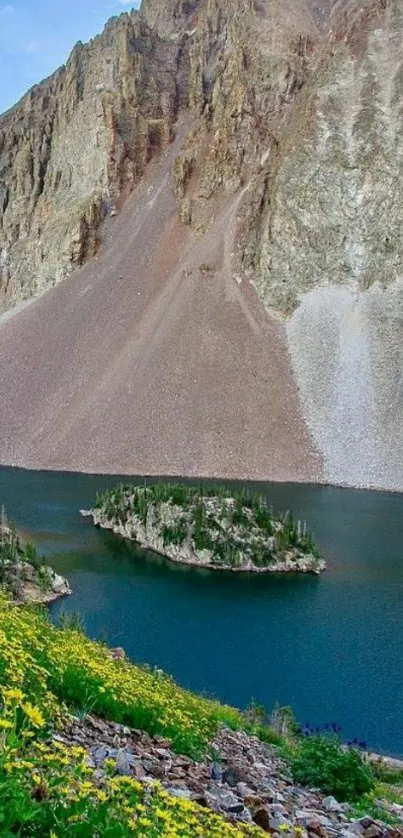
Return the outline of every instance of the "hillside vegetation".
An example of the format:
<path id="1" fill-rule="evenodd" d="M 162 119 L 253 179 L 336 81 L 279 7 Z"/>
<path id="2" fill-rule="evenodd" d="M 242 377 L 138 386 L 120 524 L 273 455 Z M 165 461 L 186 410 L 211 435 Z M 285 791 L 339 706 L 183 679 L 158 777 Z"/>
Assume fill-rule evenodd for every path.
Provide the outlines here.
<path id="1" fill-rule="evenodd" d="M 75 629 L 60 630 L 51 625 L 46 614 L 27 606 L 18 608 L 0 594 L 0 836 L 50 836 L 56 838 L 67 836 L 142 836 L 152 838 L 199 835 L 208 838 L 238 838 L 262 835 L 256 827 L 232 826 L 210 812 L 186 800 L 171 798 L 157 783 L 149 793 L 146 786 L 128 777 L 111 777 L 99 785 L 92 770 L 87 766 L 84 749 L 62 747 L 56 742 L 49 744 L 49 736 L 54 729 L 61 726 L 68 708 L 77 712 L 91 711 L 107 718 L 168 737 L 177 751 L 194 755 L 201 753 L 222 721 L 233 727 L 241 727 L 242 715 L 235 710 L 193 695 L 177 687 L 168 676 L 121 661 L 113 661 L 107 648 L 92 642 Z"/>
<path id="2" fill-rule="evenodd" d="M 247 714 L 183 690 L 160 671 L 134 665 L 123 659 L 115 660 L 109 648 L 89 640 L 75 625 L 57 628 L 51 624 L 47 613 L 31 605 L 17 606 L 0 592 L 0 835 L 4 838 L 36 836 L 54 838 L 77 836 L 84 838 L 194 838 L 258 838 L 265 834 L 259 826 L 239 821 L 234 824 L 194 801 L 170 795 L 160 782 L 119 773 L 115 760 L 107 758 L 102 771 L 96 770 L 85 747 L 65 741 L 61 735 L 75 717 L 77 726 L 88 717 L 129 726 L 138 737 L 141 730 L 152 736 L 159 734 L 172 752 L 200 759 L 208 752 L 221 730 L 226 729 L 238 749 L 237 758 L 245 760 L 242 749 L 258 748 L 258 738 L 278 745 L 272 749 L 275 769 L 257 762 L 246 767 L 251 783 L 257 770 L 266 789 L 268 771 L 271 783 L 283 782 L 274 773 L 285 774 L 287 760 L 295 781 L 319 786 L 325 793 L 340 792 L 344 799 L 355 801 L 354 818 L 367 814 L 397 824 L 402 801 L 401 786 L 388 786 L 384 780 L 401 783 L 401 775 L 390 778 L 381 773 L 377 787 L 375 773 L 362 761 L 356 748 L 345 750 L 331 734 L 300 737 L 292 723 L 281 737 L 271 729 L 256 708 Z M 289 824 L 275 828 L 274 835 L 289 831 L 292 838 L 307 836 L 306 829 L 299 826 L 301 813 L 295 812 Z M 316 806 L 323 811 L 324 799 L 290 783 L 290 801 L 316 800 Z M 347 812 L 343 823 L 333 822 L 337 830 L 323 835 L 343 835 L 349 816 Z M 392 814 L 379 807 L 379 797 L 386 799 Z M 379 827 L 375 835 L 396 836 L 401 832 L 384 832 Z M 216 792 L 229 796 L 222 784 L 215 784 Z M 314 822 L 316 814 L 307 812 Z"/>

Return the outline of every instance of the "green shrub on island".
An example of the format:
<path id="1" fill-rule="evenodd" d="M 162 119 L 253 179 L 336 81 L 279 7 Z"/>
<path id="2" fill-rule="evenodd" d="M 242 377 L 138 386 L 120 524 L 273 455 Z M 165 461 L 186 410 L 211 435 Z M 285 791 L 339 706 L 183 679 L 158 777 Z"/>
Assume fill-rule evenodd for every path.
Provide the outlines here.
<path id="1" fill-rule="evenodd" d="M 177 561 L 238 570 L 310 570 L 316 573 L 324 569 L 325 563 L 321 560 L 312 535 L 304 522 L 296 521 L 290 511 L 275 513 L 263 495 L 245 490 L 230 492 L 223 486 L 199 487 L 159 482 L 155 484 L 118 486 L 97 497 L 95 510 L 90 511 L 95 523 L 119 532 Z"/>

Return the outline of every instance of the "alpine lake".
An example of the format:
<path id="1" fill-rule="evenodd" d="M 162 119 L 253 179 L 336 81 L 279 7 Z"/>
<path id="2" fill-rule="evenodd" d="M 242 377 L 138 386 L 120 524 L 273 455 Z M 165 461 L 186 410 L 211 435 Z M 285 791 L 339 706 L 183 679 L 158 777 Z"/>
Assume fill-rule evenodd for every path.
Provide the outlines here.
<path id="1" fill-rule="evenodd" d="M 27 471 L 2 467 L 0 471 L 0 502 L 5 505 L 9 518 L 14 520 L 24 540 L 31 540 L 56 571 L 68 578 L 74 595 L 51 606 L 51 616 L 57 623 L 62 613 L 79 613 L 88 634 L 113 646 L 122 646 L 130 659 L 166 670 L 184 686 L 243 708 L 253 699 L 270 709 L 277 702 L 292 707 L 299 721 L 316 726 L 334 722 L 341 725 L 343 738 L 365 740 L 372 750 L 403 757 L 403 495 L 293 484 L 243 484 L 263 493 L 277 510 L 292 510 L 297 519 L 306 520 L 328 565 L 323 575 L 233 574 L 229 572 L 203 570 L 174 564 L 94 526 L 79 510 L 92 507 L 97 493 L 120 482 L 144 482 L 142 478 Z M 226 480 L 225 486 L 242 485 Z"/>

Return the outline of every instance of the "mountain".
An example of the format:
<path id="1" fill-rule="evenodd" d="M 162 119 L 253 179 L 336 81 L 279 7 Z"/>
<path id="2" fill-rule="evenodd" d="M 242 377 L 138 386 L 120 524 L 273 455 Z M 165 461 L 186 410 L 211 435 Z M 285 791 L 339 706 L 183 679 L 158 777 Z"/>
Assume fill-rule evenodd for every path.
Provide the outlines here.
<path id="1" fill-rule="evenodd" d="M 75 47 L 68 62 L 0 119 L 0 295 L 3 314 L 0 327 L 0 462 L 29 467 L 146 474 L 173 474 L 323 482 L 403 489 L 402 298 L 401 290 L 403 191 L 403 0 L 171 0 L 144 0 L 141 10 L 112 19 L 98 39 Z"/>

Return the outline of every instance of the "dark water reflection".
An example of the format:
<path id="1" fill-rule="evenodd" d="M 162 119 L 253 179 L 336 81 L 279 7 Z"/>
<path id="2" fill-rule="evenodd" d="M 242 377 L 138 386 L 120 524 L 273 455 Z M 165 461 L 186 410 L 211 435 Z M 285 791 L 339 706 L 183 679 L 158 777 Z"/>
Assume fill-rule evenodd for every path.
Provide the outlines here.
<path id="1" fill-rule="evenodd" d="M 165 668 L 185 685 L 243 707 L 252 697 L 270 707 L 276 700 L 294 707 L 300 720 L 318 724 L 335 721 L 341 724 L 345 735 L 365 739 L 376 749 L 403 755 L 403 495 L 304 486 L 266 484 L 262 487 L 277 508 L 290 508 L 313 529 L 330 569 L 321 577 L 261 577 L 214 573 L 179 567 L 141 551 L 105 532 L 100 532 L 78 514 L 79 508 L 91 506 L 96 492 L 120 478 L 20 471 L 4 468 L 0 470 L 0 498 L 20 528 L 51 560 L 54 567 L 69 578 L 75 595 L 51 608 L 56 620 L 61 610 L 81 612 L 90 635 L 124 647 L 132 658 Z"/>

